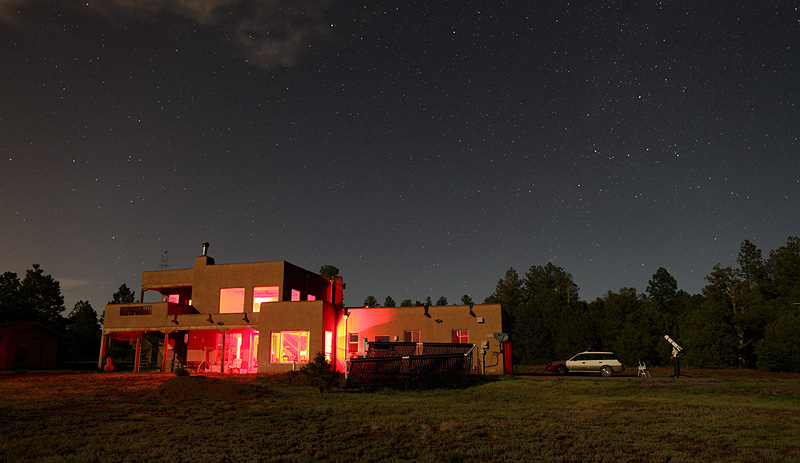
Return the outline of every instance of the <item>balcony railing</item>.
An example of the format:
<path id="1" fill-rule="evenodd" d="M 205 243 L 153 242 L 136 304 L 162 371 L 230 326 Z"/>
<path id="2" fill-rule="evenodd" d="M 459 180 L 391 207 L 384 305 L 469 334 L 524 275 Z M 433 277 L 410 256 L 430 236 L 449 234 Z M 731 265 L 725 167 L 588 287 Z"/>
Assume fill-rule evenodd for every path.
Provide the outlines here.
<path id="1" fill-rule="evenodd" d="M 133 306 L 126 306 L 120 307 L 120 316 L 148 316 L 152 314 L 152 305 L 135 305 Z"/>

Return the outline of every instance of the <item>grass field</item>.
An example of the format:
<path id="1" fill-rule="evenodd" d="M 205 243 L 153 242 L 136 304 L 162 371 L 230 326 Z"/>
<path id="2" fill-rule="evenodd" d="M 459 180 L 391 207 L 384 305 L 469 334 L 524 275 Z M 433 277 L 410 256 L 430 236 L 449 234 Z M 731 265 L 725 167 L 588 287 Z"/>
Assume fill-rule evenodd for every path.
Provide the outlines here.
<path id="1" fill-rule="evenodd" d="M 287 375 L 252 375 L 178 378 L 170 374 L 40 374 L 0 376 L 0 462 L 123 461 L 225 462 L 230 461 L 413 461 L 436 462 L 498 461 L 638 461 L 703 462 L 712 461 L 753 462 L 800 461 L 800 376 L 688 371 L 689 377 L 670 379 L 666 370 L 655 372 L 657 377 L 643 379 L 633 376 L 609 378 L 590 377 L 560 378 L 538 374 L 532 376 L 509 377 L 464 389 L 417 392 L 383 391 L 368 393 L 337 391 L 321 394 L 313 387 L 290 384 Z"/>

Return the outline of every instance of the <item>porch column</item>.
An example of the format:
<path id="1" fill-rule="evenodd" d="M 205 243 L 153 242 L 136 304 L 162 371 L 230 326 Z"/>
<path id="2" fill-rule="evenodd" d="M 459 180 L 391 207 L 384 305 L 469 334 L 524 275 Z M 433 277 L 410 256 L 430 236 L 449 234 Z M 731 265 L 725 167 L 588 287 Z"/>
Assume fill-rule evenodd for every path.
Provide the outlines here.
<path id="1" fill-rule="evenodd" d="M 106 348 L 106 342 L 107 338 L 105 333 L 103 333 L 101 337 L 101 342 L 99 358 L 98 363 L 98 371 L 102 371 L 103 367 L 103 361 L 105 356 Z"/>
<path id="2" fill-rule="evenodd" d="M 163 356 L 163 360 L 162 373 L 167 373 L 167 361 L 168 342 L 169 332 L 165 332 L 164 337 Z"/>
<path id="3" fill-rule="evenodd" d="M 134 369 L 134 373 L 138 373 L 139 372 L 139 368 L 141 352 L 141 340 L 142 336 L 137 336 L 136 339 L 136 348 L 135 352 Z"/>
<path id="4" fill-rule="evenodd" d="M 220 371 L 222 373 L 226 372 L 225 371 L 225 360 L 226 362 L 225 353 L 225 341 L 226 331 L 222 329 L 222 346 Z"/>

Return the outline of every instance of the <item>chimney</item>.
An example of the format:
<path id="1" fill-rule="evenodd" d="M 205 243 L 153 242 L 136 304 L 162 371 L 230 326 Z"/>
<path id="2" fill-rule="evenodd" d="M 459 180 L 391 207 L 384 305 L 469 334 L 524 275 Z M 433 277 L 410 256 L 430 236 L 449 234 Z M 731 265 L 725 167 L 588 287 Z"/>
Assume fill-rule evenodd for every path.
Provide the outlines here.
<path id="1" fill-rule="evenodd" d="M 207 256 L 208 254 L 209 243 L 207 242 L 203 242 L 202 245 L 202 252 L 201 256 Z"/>

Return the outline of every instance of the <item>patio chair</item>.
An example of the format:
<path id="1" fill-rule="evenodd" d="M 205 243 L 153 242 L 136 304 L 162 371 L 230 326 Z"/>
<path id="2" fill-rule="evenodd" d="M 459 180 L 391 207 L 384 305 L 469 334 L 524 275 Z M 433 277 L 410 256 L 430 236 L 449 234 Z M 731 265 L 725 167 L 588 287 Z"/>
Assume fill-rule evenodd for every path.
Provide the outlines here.
<path id="1" fill-rule="evenodd" d="M 643 361 L 639 360 L 638 371 L 638 376 L 641 377 L 651 377 L 649 370 L 646 365 Z"/>

